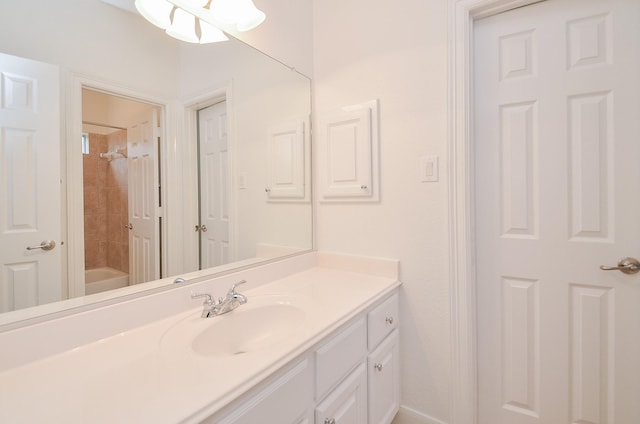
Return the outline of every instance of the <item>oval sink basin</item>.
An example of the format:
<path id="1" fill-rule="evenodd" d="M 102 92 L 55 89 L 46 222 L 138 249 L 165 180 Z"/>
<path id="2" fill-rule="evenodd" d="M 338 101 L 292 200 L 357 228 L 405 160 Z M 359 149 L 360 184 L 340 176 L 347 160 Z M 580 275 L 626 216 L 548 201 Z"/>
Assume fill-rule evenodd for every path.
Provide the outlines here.
<path id="1" fill-rule="evenodd" d="M 193 339 L 192 348 L 196 353 L 207 356 L 233 356 L 266 348 L 284 340 L 297 329 L 301 327 L 305 317 L 304 311 L 294 306 L 285 304 L 272 304 L 250 308 L 240 307 L 230 313 L 209 319 L 212 322 Z"/>

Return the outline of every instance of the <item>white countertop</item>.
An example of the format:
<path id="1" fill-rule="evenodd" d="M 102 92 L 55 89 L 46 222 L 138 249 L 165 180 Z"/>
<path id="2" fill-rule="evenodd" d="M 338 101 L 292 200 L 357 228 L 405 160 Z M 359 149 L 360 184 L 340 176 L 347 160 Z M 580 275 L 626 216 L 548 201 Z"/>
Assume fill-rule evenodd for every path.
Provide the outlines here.
<path id="1" fill-rule="evenodd" d="M 235 356 L 221 357 L 204 356 L 192 351 L 187 333 L 225 316 L 206 319 L 200 318 L 201 306 L 131 330 L 5 371 L 0 374 L 0 422 L 21 423 L 45 422 L 50 423 L 164 423 L 197 422 L 211 415 L 293 359 L 312 347 L 328 334 L 393 290 L 398 284 L 398 279 L 318 266 L 243 292 L 248 298 L 248 303 L 239 308 L 250 308 L 268 295 L 290 296 L 305 312 L 306 318 L 294 333 L 275 345 Z"/>

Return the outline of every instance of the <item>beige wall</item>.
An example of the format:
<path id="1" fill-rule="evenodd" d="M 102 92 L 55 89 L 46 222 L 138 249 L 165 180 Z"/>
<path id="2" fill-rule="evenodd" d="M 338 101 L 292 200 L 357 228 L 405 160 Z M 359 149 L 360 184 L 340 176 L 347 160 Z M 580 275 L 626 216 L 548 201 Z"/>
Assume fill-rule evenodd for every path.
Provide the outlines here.
<path id="1" fill-rule="evenodd" d="M 248 32 L 233 34 L 238 38 L 304 74 L 310 77 L 313 71 L 312 36 L 313 20 L 313 0 L 254 0 L 255 5 L 267 15 L 266 19 L 263 24 Z"/>
<path id="2" fill-rule="evenodd" d="M 403 0 L 396 2 L 377 0 L 314 0 L 314 96 L 315 118 L 334 108 L 378 98 L 380 102 L 381 201 L 377 204 L 319 204 L 317 211 L 317 245 L 320 250 L 396 258 L 401 261 L 402 301 L 401 352 L 402 380 L 402 405 L 418 412 L 421 423 L 448 422 L 450 375 L 449 346 L 450 342 L 447 228 L 447 89 L 446 0 Z M 419 179 L 418 157 L 426 155 L 440 155 L 440 182 L 423 184 Z"/>
<path id="3" fill-rule="evenodd" d="M 176 62 L 180 41 L 165 36 L 155 27 L 146 23 L 141 17 L 130 14 L 97 0 L 32 0 L 28 1 L 0 1 L 0 51 L 6 53 L 58 65 L 65 69 L 113 82 L 158 96 L 172 98 L 175 94 L 178 68 Z"/>

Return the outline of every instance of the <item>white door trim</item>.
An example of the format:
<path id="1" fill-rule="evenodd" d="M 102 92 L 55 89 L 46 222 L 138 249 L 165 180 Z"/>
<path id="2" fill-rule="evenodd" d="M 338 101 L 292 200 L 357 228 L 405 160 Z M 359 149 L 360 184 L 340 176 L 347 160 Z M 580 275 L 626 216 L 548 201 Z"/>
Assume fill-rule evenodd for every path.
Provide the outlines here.
<path id="1" fill-rule="evenodd" d="M 170 252 L 165 246 L 170 246 L 169 239 L 173 240 L 172 228 L 167 225 L 169 212 L 167 206 L 171 193 L 179 190 L 170 190 L 166 172 L 176 175 L 175 164 L 169 159 L 177 156 L 173 145 L 168 142 L 170 132 L 174 128 L 169 128 L 167 116 L 170 102 L 112 82 L 108 82 L 74 72 L 69 72 L 66 95 L 66 115 L 63 120 L 66 126 L 64 147 L 67 151 L 62 155 L 66 160 L 66 214 L 66 221 L 63 220 L 68 242 L 66 252 L 68 294 L 70 298 L 84 295 L 84 226 L 76 224 L 84 222 L 83 173 L 83 160 L 79 145 L 76 150 L 67 140 L 80 140 L 82 133 L 82 89 L 86 88 L 151 104 L 161 108 L 161 147 L 162 157 L 159 164 L 161 171 L 161 179 L 160 183 L 163 188 L 163 201 L 162 214 L 163 218 L 162 237 L 162 275 L 168 275 Z"/>
<path id="2" fill-rule="evenodd" d="M 449 2 L 448 19 L 448 56 L 449 74 L 448 121 L 449 167 L 448 176 L 449 192 L 448 207 L 451 218 L 449 224 L 449 273 L 450 277 L 451 371 L 450 424 L 477 424 L 477 334 L 475 276 L 474 197 L 475 189 L 473 181 L 474 161 L 472 77 L 473 73 L 473 20 L 539 2 L 544 0 L 454 0 Z"/>

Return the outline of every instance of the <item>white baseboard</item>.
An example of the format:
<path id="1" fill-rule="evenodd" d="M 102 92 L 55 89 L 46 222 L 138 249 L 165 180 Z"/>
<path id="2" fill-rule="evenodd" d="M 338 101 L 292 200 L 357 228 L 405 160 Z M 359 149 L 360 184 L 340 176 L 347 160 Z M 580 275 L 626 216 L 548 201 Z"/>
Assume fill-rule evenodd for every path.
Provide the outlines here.
<path id="1" fill-rule="evenodd" d="M 398 413 L 392 423 L 393 424 L 447 424 L 434 418 L 424 414 L 405 406 L 401 406 Z"/>

